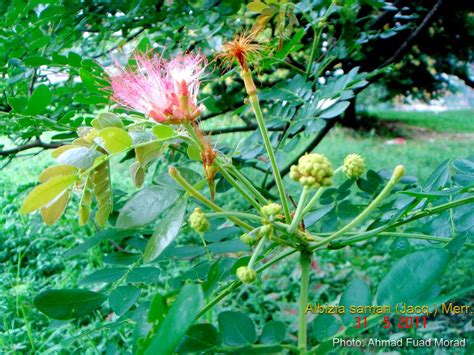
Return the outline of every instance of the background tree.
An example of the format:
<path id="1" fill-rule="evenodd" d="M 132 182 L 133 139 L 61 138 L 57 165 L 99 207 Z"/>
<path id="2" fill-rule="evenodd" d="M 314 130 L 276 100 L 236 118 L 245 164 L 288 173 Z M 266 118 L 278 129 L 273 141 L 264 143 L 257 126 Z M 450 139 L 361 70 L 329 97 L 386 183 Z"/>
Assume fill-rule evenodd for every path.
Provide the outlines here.
<path id="1" fill-rule="evenodd" d="M 279 52 L 266 54 L 264 60 L 257 60 L 259 87 L 278 90 L 299 75 L 306 80 L 295 80 L 290 88 L 308 84 L 315 93 L 355 67 L 360 67 L 359 72 L 371 73 L 366 79 L 373 83 L 378 80 L 387 88 L 388 98 L 400 93 L 427 97 L 426 93 L 438 94 L 447 87 L 445 73 L 458 76 L 471 85 L 468 63 L 472 56 L 472 3 L 460 1 L 450 2 L 435 0 L 386 2 L 382 1 L 302 1 L 295 3 L 284 1 L 256 1 L 250 2 L 206 0 L 178 2 L 150 1 L 115 2 L 108 4 L 101 2 L 29 2 L 15 1 L 2 3 L 2 34 L 0 41 L 2 67 L 0 133 L 13 139 L 17 147 L 0 151 L 0 155 L 9 159 L 24 150 L 36 147 L 53 148 L 75 137 L 74 129 L 91 120 L 94 108 L 109 106 L 108 93 L 100 87 L 107 85 L 107 78 L 100 64 L 109 65 L 113 57 L 122 63 L 134 48 L 144 51 L 154 47 L 172 52 L 178 48 L 197 49 L 209 56 L 219 50 L 222 42 L 252 24 L 266 42 L 277 41 Z M 208 110 L 204 118 L 209 119 L 223 111 L 242 120 L 242 125 L 221 130 L 212 127 L 212 134 L 255 130 L 256 124 L 240 104 L 243 97 L 240 85 L 233 85 L 230 73 L 206 89 L 202 99 Z M 307 134 L 316 134 L 307 148 L 312 150 L 336 122 L 337 118 L 346 108 L 341 106 L 341 112 L 314 125 Z M 303 126 L 290 129 L 287 123 L 295 121 L 289 112 L 279 116 L 272 129 L 283 132 L 278 138 L 297 137 Z M 356 126 L 355 97 L 347 99 L 352 102 L 346 114 L 345 124 Z M 281 93 L 281 98 L 298 101 L 299 97 Z M 306 68 L 301 64 L 309 58 L 314 65 Z M 222 70 L 217 68 L 212 75 L 221 76 Z M 350 89 L 356 94 L 365 86 Z M 276 62 L 281 69 L 274 73 L 273 68 Z M 302 106 L 296 102 L 293 107 L 298 110 Z M 54 130 L 54 135 L 43 135 Z"/>

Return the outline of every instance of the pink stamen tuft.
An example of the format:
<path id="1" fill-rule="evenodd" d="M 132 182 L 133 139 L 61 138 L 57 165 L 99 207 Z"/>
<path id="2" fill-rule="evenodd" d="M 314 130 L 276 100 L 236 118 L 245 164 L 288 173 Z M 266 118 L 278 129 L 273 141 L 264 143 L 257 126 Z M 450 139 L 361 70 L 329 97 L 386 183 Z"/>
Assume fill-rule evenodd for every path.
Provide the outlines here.
<path id="1" fill-rule="evenodd" d="M 194 113 L 198 112 L 197 99 L 200 83 L 200 79 L 204 73 L 205 65 L 205 60 L 201 55 L 189 54 L 178 56 L 168 61 L 158 56 L 149 57 L 143 54 L 135 54 L 137 66 L 135 71 L 122 70 L 120 74 L 111 77 L 114 101 L 149 116 L 157 122 L 176 123 L 188 119 L 195 119 Z M 184 106 L 187 112 L 183 112 L 183 106 L 180 102 L 181 97 L 187 98 L 187 105 Z"/>

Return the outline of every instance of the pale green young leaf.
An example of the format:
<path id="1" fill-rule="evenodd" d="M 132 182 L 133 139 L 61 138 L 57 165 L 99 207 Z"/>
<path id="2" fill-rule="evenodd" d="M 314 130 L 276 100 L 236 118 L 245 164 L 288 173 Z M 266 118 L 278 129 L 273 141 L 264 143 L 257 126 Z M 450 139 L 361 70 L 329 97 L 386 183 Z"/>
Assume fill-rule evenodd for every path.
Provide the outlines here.
<path id="1" fill-rule="evenodd" d="M 65 191 L 62 195 L 47 206 L 44 207 L 40 210 L 43 221 L 48 225 L 53 225 L 62 215 L 66 209 L 69 198 L 69 191 Z"/>
<path id="2" fill-rule="evenodd" d="M 121 119 L 119 117 L 112 113 L 100 113 L 97 117 L 93 119 L 91 123 L 92 127 L 97 128 L 95 129 L 101 130 L 107 127 L 116 127 L 121 128 L 123 127 L 123 123 Z"/>
<path id="3" fill-rule="evenodd" d="M 130 147 L 133 143 L 132 139 L 128 133 L 124 129 L 116 127 L 108 127 L 103 129 L 99 133 L 99 135 L 102 139 L 104 144 L 105 149 L 111 154 L 121 152 L 125 150 Z"/>
<path id="4" fill-rule="evenodd" d="M 165 125 L 155 125 L 152 129 L 152 131 L 155 136 L 160 139 L 166 139 L 171 137 L 174 135 L 174 131 L 172 127 Z"/>
<path id="5" fill-rule="evenodd" d="M 32 190 L 24 201 L 20 210 L 20 214 L 27 214 L 32 212 L 47 205 L 56 198 L 60 195 L 67 189 L 78 180 L 78 176 L 74 174 L 70 175 L 66 175 L 53 177 L 46 182 L 36 187 Z"/>
<path id="6" fill-rule="evenodd" d="M 38 178 L 39 182 L 42 183 L 46 182 L 46 181 L 55 176 L 70 175 L 71 175 L 76 173 L 78 169 L 76 167 L 68 165 L 58 165 L 54 166 L 51 166 L 47 168 L 42 172 Z"/>

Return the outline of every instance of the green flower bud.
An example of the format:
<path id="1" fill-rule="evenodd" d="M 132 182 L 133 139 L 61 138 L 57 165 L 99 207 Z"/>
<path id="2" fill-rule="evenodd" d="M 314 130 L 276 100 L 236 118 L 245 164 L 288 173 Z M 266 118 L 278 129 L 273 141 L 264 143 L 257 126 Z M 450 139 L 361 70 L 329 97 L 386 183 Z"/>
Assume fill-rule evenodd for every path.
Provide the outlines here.
<path id="1" fill-rule="evenodd" d="M 255 244 L 257 240 L 256 239 L 255 237 L 249 234 L 245 233 L 240 236 L 240 240 L 245 244 L 251 246 Z"/>
<path id="2" fill-rule="evenodd" d="M 205 215 L 200 208 L 195 208 L 195 209 L 189 218 L 189 222 L 192 228 L 198 233 L 203 233 L 207 231 L 210 227 L 210 224 Z"/>
<path id="3" fill-rule="evenodd" d="M 301 175 L 299 171 L 298 166 L 294 165 L 292 165 L 290 169 L 290 175 L 289 173 L 290 178 L 296 181 L 298 181 L 301 177 Z"/>
<path id="4" fill-rule="evenodd" d="M 363 175 L 365 171 L 365 162 L 363 157 L 357 154 L 348 154 L 344 160 L 343 171 L 348 177 L 349 178 L 356 178 L 356 179 Z"/>
<path id="5" fill-rule="evenodd" d="M 259 238 L 264 238 L 262 237 L 270 236 L 271 235 L 273 230 L 273 226 L 270 224 L 264 224 L 258 231 L 257 233 Z"/>
<path id="6" fill-rule="evenodd" d="M 280 213 L 281 209 L 281 205 L 280 205 L 276 203 L 270 203 L 260 209 L 261 214 L 265 217 L 267 218 L 274 217 Z"/>
<path id="7" fill-rule="evenodd" d="M 328 186 L 332 184 L 333 169 L 330 161 L 323 155 L 315 153 L 306 154 L 300 158 L 297 165 L 293 165 L 290 169 L 290 176 L 293 180 L 298 181 L 305 186 L 316 188 L 323 186 Z"/>
<path id="8" fill-rule="evenodd" d="M 237 277 L 244 283 L 251 283 L 255 281 L 257 277 L 257 275 L 256 271 L 246 266 L 242 266 L 244 267 L 239 267 L 236 272 Z"/>

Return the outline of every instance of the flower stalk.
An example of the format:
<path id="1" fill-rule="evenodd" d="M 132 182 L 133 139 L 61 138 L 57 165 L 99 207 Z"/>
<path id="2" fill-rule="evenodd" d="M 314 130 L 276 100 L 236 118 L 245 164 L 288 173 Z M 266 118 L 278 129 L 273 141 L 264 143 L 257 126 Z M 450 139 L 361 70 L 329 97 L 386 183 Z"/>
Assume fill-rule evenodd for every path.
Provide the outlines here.
<path id="1" fill-rule="evenodd" d="M 254 112 L 257 122 L 260 131 L 263 139 L 265 148 L 269 157 L 270 162 L 275 180 L 279 193 L 285 216 L 286 222 L 289 223 L 291 219 L 288 203 L 286 196 L 285 190 L 279 170 L 269 137 L 268 131 L 265 124 L 259 101 L 255 84 L 252 77 L 251 71 L 247 68 L 243 68 L 241 75 L 249 98 L 249 102 Z"/>
<path id="2" fill-rule="evenodd" d="M 303 214 L 304 208 L 308 194 L 310 190 L 309 186 L 304 186 L 302 191 L 300 197 L 293 219 L 290 226 L 289 225 L 288 232 L 289 234 L 293 234 L 297 228 L 303 217 Z"/>
<path id="3" fill-rule="evenodd" d="M 298 313 L 298 347 L 301 353 L 305 353 L 307 346 L 307 328 L 306 309 L 308 302 L 309 278 L 309 274 L 311 262 L 311 254 L 307 252 L 301 252 L 300 257 L 301 276 L 300 287 L 300 293 Z"/>
<path id="4" fill-rule="evenodd" d="M 175 167 L 171 166 L 168 171 L 170 176 L 181 186 L 185 189 L 187 193 L 208 207 L 212 209 L 217 212 L 225 212 L 225 210 L 220 207 L 210 200 L 204 196 L 197 190 L 185 180 Z M 236 217 L 228 217 L 232 222 L 241 227 L 247 230 L 251 230 L 254 228 L 248 224 L 240 219 Z"/>
<path id="5" fill-rule="evenodd" d="M 224 177 L 242 196 L 243 197 L 254 207 L 258 210 L 261 208 L 261 205 L 244 189 L 242 187 L 232 176 L 228 171 L 226 167 L 218 160 L 217 161 L 216 159 L 215 164 L 218 168 L 220 172 Z"/>
<path id="6" fill-rule="evenodd" d="M 316 192 L 315 194 L 309 201 L 305 207 L 302 213 L 302 219 L 306 215 L 317 202 L 321 196 L 324 191 L 325 191 L 326 187 L 320 187 Z M 338 172 L 342 171 L 342 167 L 340 167 L 333 171 L 335 176 Z"/>
<path id="7" fill-rule="evenodd" d="M 390 179 L 384 188 L 374 200 L 355 218 L 341 229 L 322 241 L 317 243 L 313 246 L 313 250 L 336 239 L 360 223 L 368 217 L 372 211 L 376 209 L 379 204 L 388 196 L 393 188 L 401 178 L 404 173 L 404 168 L 402 165 L 398 165 L 394 170 Z"/>
<path id="8" fill-rule="evenodd" d="M 265 236 L 261 238 L 251 257 L 247 266 L 252 269 L 259 254 L 260 254 L 264 244 L 266 240 L 266 236 Z"/>
<path id="9" fill-rule="evenodd" d="M 265 205 L 268 204 L 268 201 L 243 174 L 237 169 L 232 165 L 229 166 L 230 172 L 230 173 L 236 177 L 240 182 L 245 185 L 250 192 L 252 192 L 255 197 L 261 205 Z"/>

